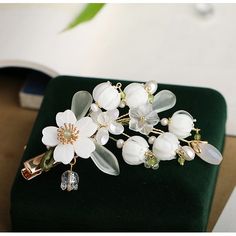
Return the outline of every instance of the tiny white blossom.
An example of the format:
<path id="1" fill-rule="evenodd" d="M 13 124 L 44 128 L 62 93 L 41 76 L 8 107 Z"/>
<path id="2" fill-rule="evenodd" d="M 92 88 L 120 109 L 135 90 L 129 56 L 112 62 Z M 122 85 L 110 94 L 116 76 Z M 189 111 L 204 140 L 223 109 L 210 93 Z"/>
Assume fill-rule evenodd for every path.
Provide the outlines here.
<path id="1" fill-rule="evenodd" d="M 58 127 L 50 126 L 43 129 L 42 134 L 43 134 L 42 141 L 44 144 L 50 147 L 55 147 L 53 155 L 55 161 L 60 162 L 66 164 L 70 163 L 73 158 L 75 153 L 79 156 L 83 158 L 89 158 L 91 154 L 95 149 L 95 145 L 90 138 L 97 130 L 97 126 L 90 117 L 84 117 L 77 121 L 77 120 L 74 114 L 71 110 L 65 110 L 67 111 L 57 113 L 56 118 L 56 122 Z"/>
<path id="2" fill-rule="evenodd" d="M 96 122 L 97 123 L 99 127 L 98 131 L 95 136 L 95 139 L 99 144 L 104 145 L 108 142 L 109 138 L 109 133 L 116 135 L 119 135 L 124 132 L 124 128 L 122 124 L 116 121 L 119 116 L 119 110 L 117 109 L 115 109 L 104 112 L 100 109 L 98 111 L 94 112 L 91 113 L 91 116 L 95 123 Z"/>
<path id="3" fill-rule="evenodd" d="M 150 104 L 145 104 L 135 108 L 131 108 L 129 111 L 130 120 L 129 124 L 129 128 L 132 130 L 137 131 L 143 134 L 148 135 L 152 130 L 155 125 L 159 122 L 159 118 L 156 112 L 154 110 L 153 112 L 152 105 Z"/>

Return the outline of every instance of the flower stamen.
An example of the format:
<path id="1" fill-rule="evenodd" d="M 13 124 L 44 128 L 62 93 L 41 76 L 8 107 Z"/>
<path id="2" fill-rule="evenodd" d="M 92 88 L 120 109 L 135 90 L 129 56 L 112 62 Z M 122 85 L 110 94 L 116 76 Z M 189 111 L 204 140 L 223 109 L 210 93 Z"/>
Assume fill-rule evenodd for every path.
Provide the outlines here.
<path id="1" fill-rule="evenodd" d="M 73 124 L 69 123 L 64 123 L 64 126 L 61 126 L 57 131 L 57 139 L 58 139 L 60 143 L 65 144 L 73 144 L 78 138 L 79 131 L 78 130 Z"/>

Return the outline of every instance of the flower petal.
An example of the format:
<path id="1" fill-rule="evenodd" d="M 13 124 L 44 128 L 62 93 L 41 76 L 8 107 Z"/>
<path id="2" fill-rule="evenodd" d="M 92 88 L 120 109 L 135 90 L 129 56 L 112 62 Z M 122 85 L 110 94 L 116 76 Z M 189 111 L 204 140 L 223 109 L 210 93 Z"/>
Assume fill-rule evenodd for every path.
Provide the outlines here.
<path id="1" fill-rule="evenodd" d="M 64 164 L 69 164 L 73 158 L 74 156 L 74 149 L 72 144 L 68 144 L 62 145 L 64 144 L 59 144 L 55 149 L 53 154 L 54 160 L 58 162 L 62 162 Z"/>
<path id="2" fill-rule="evenodd" d="M 139 119 L 142 115 L 140 112 L 139 108 L 132 108 L 129 110 L 129 114 L 130 118 L 134 118 L 133 119 L 139 120 Z"/>
<path id="3" fill-rule="evenodd" d="M 138 107 L 139 111 L 139 112 L 142 116 L 146 116 L 150 113 L 152 112 L 152 105 L 149 103 L 145 103 L 147 104 L 144 104 Z"/>
<path id="4" fill-rule="evenodd" d="M 135 131 L 139 131 L 140 129 L 138 127 L 138 121 L 132 118 L 131 118 L 129 122 L 129 129 Z"/>
<path id="5" fill-rule="evenodd" d="M 154 111 L 153 111 L 149 113 L 145 118 L 147 124 L 155 126 L 159 121 L 160 120 L 156 112 Z"/>
<path id="6" fill-rule="evenodd" d="M 107 112 L 103 112 L 99 114 L 97 118 L 98 123 L 104 126 L 107 126 L 110 121 L 110 117 L 108 116 Z"/>
<path id="7" fill-rule="evenodd" d="M 102 114 L 102 111 L 99 107 L 98 111 L 94 112 L 92 112 L 91 111 L 90 116 L 95 123 L 99 122 L 98 121 L 98 117 L 101 112 Z"/>
<path id="8" fill-rule="evenodd" d="M 95 145 L 91 139 L 84 137 L 80 137 L 74 144 L 74 148 L 77 155 L 83 158 L 89 158 L 91 154 L 95 149 Z"/>
<path id="9" fill-rule="evenodd" d="M 81 135 L 83 137 L 89 137 L 93 135 L 96 131 L 98 127 L 93 121 L 90 117 L 85 117 L 81 118 L 78 122 L 77 120 L 76 127 L 78 128 L 79 132 L 79 136 L 81 139 Z"/>
<path id="10" fill-rule="evenodd" d="M 117 109 L 112 109 L 114 110 L 110 110 L 106 112 L 110 119 L 110 121 L 112 121 L 116 120 L 119 116 L 119 110 Z"/>
<path id="11" fill-rule="evenodd" d="M 140 131 L 140 133 L 147 135 L 153 130 L 153 126 L 152 125 L 144 124 L 144 125 Z"/>
<path id="12" fill-rule="evenodd" d="M 108 142 L 109 138 L 109 134 L 107 128 L 103 127 L 104 128 L 100 128 L 96 134 L 95 138 L 98 144 L 103 145 L 104 145 Z"/>
<path id="13" fill-rule="evenodd" d="M 77 120 L 74 114 L 71 110 L 65 110 L 67 111 L 57 113 L 56 118 L 56 122 L 58 126 L 59 127 L 60 127 L 64 125 L 64 123 L 65 123 L 69 124 L 67 123 L 75 124 Z"/>
<path id="14" fill-rule="evenodd" d="M 49 126 L 45 128 L 42 131 L 43 136 L 42 139 L 43 144 L 47 145 L 48 146 L 52 147 L 56 146 L 59 142 L 57 138 L 57 130 L 58 128 L 53 126 Z"/>
<path id="15" fill-rule="evenodd" d="M 123 125 L 115 121 L 114 121 L 110 123 L 108 129 L 109 127 L 109 132 L 115 135 L 119 135 L 124 132 L 124 128 Z"/>

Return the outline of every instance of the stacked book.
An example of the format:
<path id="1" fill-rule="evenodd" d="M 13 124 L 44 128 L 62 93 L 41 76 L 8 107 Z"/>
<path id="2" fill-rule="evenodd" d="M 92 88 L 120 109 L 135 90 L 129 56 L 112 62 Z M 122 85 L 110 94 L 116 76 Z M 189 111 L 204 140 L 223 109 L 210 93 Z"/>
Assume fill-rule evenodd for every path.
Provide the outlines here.
<path id="1" fill-rule="evenodd" d="M 25 108 L 35 109 L 39 109 L 40 105 L 41 105 L 46 87 L 51 77 L 43 73 L 36 71 L 31 71 L 27 76 L 25 81 L 19 93 L 20 105 Z"/>

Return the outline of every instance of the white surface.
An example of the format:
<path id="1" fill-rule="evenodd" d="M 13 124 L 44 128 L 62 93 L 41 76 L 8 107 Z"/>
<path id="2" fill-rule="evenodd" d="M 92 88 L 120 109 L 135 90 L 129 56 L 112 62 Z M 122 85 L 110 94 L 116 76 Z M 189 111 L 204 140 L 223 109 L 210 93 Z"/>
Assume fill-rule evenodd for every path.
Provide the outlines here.
<path id="1" fill-rule="evenodd" d="M 12 65 L 35 68 L 54 76 L 62 74 L 102 77 L 132 80 L 156 80 L 162 83 L 207 87 L 213 88 L 221 92 L 227 100 L 228 109 L 227 133 L 236 135 L 236 99 L 234 94 L 236 87 L 236 32 L 235 28 L 236 14 L 236 4 L 213 4 L 213 13 L 206 16 L 198 14 L 193 4 L 143 4 L 139 5 L 121 4 L 108 4 L 99 15 L 92 21 L 65 33 L 59 33 L 73 18 L 81 10 L 81 5 L 58 4 L 26 5 L 6 5 L 0 4 L 0 66 Z"/>
<path id="2" fill-rule="evenodd" d="M 226 204 L 226 205 L 217 222 L 213 230 L 213 232 L 236 232 L 236 187 L 235 187 L 229 199 Z"/>

